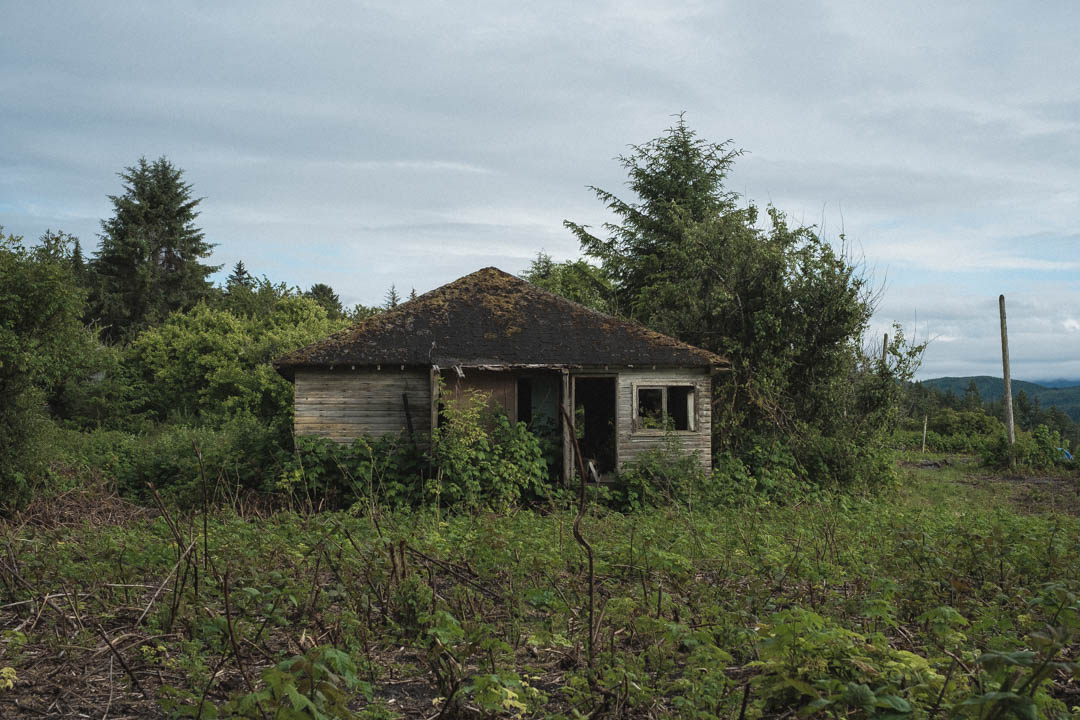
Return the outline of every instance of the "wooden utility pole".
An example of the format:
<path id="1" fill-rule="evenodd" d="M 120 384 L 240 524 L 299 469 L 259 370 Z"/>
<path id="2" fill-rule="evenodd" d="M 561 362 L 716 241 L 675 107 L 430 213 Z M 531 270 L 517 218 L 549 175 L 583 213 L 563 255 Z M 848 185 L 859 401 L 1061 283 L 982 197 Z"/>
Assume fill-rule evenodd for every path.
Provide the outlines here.
<path id="1" fill-rule="evenodd" d="M 1000 321 L 1004 387 L 1004 407 L 1008 441 L 1010 445 L 1015 444 L 1015 436 L 1011 387 L 1009 352 L 1007 331 L 1005 301 L 1003 293 L 999 298 Z"/>
<path id="2" fill-rule="evenodd" d="M 926 443 L 927 433 L 928 415 L 924 415 L 924 423 L 922 435 L 922 453 L 926 453 Z"/>
<path id="3" fill-rule="evenodd" d="M 886 332 L 883 339 L 882 360 L 883 366 L 887 368 L 887 356 L 889 336 Z"/>

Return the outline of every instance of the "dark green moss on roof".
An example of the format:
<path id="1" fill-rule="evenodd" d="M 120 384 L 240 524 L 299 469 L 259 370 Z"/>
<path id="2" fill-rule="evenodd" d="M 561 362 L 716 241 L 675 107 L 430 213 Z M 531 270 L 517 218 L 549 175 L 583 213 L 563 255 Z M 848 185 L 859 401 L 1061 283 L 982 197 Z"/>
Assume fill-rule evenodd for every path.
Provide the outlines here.
<path id="1" fill-rule="evenodd" d="M 518 365 L 597 366 L 618 365 L 681 367 L 727 366 L 725 358 L 633 323 L 597 312 L 539 288 L 493 267 L 482 269 L 276 360 L 275 368 L 288 378 L 299 367 L 398 365 Z"/>

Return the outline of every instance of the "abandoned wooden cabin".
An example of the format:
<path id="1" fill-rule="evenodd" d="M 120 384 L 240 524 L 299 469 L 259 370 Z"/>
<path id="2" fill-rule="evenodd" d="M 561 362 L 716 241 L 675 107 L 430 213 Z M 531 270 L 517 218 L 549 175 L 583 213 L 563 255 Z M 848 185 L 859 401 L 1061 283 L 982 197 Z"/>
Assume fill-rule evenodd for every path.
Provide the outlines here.
<path id="1" fill-rule="evenodd" d="M 570 478 L 573 454 L 571 430 L 561 418 L 560 406 L 573 409 L 582 456 L 594 461 L 600 473 L 609 473 L 632 461 L 642 451 L 664 445 L 666 433 L 672 433 L 684 450 L 696 454 L 707 471 L 711 466 L 711 391 L 713 373 L 728 367 L 725 358 L 633 323 L 590 310 L 495 268 L 486 267 L 276 360 L 276 370 L 295 384 L 295 433 L 348 442 L 364 434 L 428 433 L 438 421 L 440 404 L 454 401 L 470 390 L 480 390 L 513 421 L 524 421 L 535 433 L 561 440 L 563 478 Z"/>

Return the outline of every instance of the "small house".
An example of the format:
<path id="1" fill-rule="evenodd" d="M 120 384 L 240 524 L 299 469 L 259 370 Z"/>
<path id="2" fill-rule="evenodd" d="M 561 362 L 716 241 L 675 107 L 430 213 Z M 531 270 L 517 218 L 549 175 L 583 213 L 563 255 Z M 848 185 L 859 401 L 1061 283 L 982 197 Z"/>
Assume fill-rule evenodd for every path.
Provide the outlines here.
<path id="1" fill-rule="evenodd" d="M 513 421 L 526 422 L 532 430 L 561 442 L 563 479 L 571 477 L 572 434 L 576 433 L 582 453 L 603 474 L 617 470 L 648 449 L 661 447 L 673 436 L 685 451 L 696 454 L 707 471 L 711 466 L 711 405 L 712 375 L 728 366 L 725 358 L 628 321 L 588 309 L 495 268 L 486 267 L 276 360 L 275 369 L 294 384 L 295 432 L 347 443 L 362 435 L 409 433 L 426 434 L 439 422 L 440 406 L 474 390 L 482 392 Z M 574 430 L 565 424 L 560 407 L 573 408 Z"/>

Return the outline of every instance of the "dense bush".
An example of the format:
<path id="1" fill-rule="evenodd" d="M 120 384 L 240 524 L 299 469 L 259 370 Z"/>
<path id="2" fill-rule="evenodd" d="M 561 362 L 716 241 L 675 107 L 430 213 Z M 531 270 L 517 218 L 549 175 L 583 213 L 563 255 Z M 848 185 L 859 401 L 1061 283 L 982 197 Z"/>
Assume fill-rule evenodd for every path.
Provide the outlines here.
<path id="1" fill-rule="evenodd" d="M 981 455 L 983 462 L 990 467 L 999 468 L 1014 468 L 1024 470 L 1049 470 L 1067 465 L 1063 449 L 1067 449 L 1067 443 L 1063 441 L 1058 431 L 1049 429 L 1044 425 L 1039 425 L 1032 432 L 1016 431 L 1015 442 L 1011 447 L 1005 435 L 1000 435 L 985 447 Z"/>
<path id="2" fill-rule="evenodd" d="M 432 432 L 432 457 L 436 471 L 427 488 L 428 499 L 439 506 L 460 506 L 470 508 L 488 506 L 497 508 L 515 504 L 523 498 L 533 497 L 542 492 L 543 483 L 547 478 L 547 468 L 540 442 L 522 423 L 511 423 L 504 414 L 491 412 L 483 395 L 470 393 L 458 402 L 445 404 L 443 411 L 443 423 Z"/>
<path id="3" fill-rule="evenodd" d="M 763 439 L 780 442 L 798 459 L 799 471 L 820 486 L 875 484 L 891 477 L 880 457 L 899 416 L 897 405 L 901 384 L 912 377 L 925 344 L 909 343 L 895 330 L 887 348 L 864 347 L 875 296 L 870 280 L 847 254 L 842 234 L 835 245 L 813 227 L 792 224 L 776 207 L 759 208 L 724 186 L 740 151 L 698 138 L 681 117 L 665 134 L 631 150 L 619 160 L 628 173 L 628 199 L 598 188 L 592 190 L 615 218 L 599 235 L 586 226 L 566 221 L 585 253 L 601 264 L 590 276 L 602 281 L 605 292 L 599 295 L 578 293 L 579 282 L 565 289 L 569 267 L 549 268 L 540 257 L 529 272 L 559 292 L 570 292 L 584 302 L 601 302 L 647 326 L 728 358 L 731 370 L 714 390 L 713 448 L 743 458 Z"/>
<path id="4" fill-rule="evenodd" d="M 422 504 L 424 495 L 424 479 L 427 472 L 428 459 L 421 445 L 425 438 L 407 438 L 403 435 L 378 437 L 362 436 L 348 445 L 312 436 L 297 436 L 295 443 L 295 451 L 287 460 L 277 482 L 277 489 L 287 493 L 302 505 L 324 503 L 329 507 L 346 507 L 361 499 L 372 501 L 378 505 L 411 506 Z"/>
<path id="5" fill-rule="evenodd" d="M 650 506 L 671 505 L 693 506 L 695 502 L 707 501 L 710 497 L 709 478 L 697 457 L 683 450 L 678 435 L 672 431 L 666 433 L 663 447 L 648 450 L 639 454 L 618 473 L 610 489 L 612 504 L 622 510 L 635 510 Z"/>
<path id="6" fill-rule="evenodd" d="M 929 429 L 926 434 L 926 448 L 927 452 L 944 453 L 954 453 L 981 454 L 987 445 L 996 442 L 998 434 L 976 435 L 943 435 Z M 922 446 L 922 430 L 903 429 L 897 431 L 894 435 L 894 445 L 898 448 L 908 450 L 920 450 Z"/>
<path id="7" fill-rule="evenodd" d="M 930 418 L 929 429 L 945 436 L 980 436 L 995 435 L 1004 431 L 1004 425 L 1000 420 L 980 410 L 974 411 L 960 411 L 949 408 L 944 408 Z"/>
<path id="8" fill-rule="evenodd" d="M 330 320 L 321 306 L 314 300 L 285 292 L 266 313 L 243 316 L 201 303 L 188 312 L 172 314 L 163 324 L 143 332 L 130 344 L 124 361 L 135 377 L 136 393 L 148 413 L 157 420 L 192 421 L 216 425 L 238 415 L 249 414 L 276 427 L 287 437 L 292 415 L 292 385 L 276 373 L 270 363 L 276 356 L 320 339 L 343 326 L 343 321 Z"/>
<path id="9" fill-rule="evenodd" d="M 80 319 L 86 294 L 78 286 L 71 260 L 70 237 L 47 233 L 34 248 L 25 247 L 20 237 L 5 236 L 0 227 L 0 513 L 26 502 L 47 471 L 49 448 L 42 443 L 43 425 L 47 423 L 47 403 L 73 367 L 79 366 L 93 340 L 83 330 Z"/>

